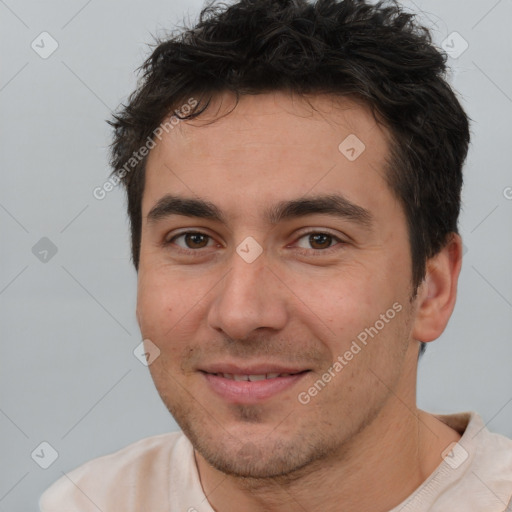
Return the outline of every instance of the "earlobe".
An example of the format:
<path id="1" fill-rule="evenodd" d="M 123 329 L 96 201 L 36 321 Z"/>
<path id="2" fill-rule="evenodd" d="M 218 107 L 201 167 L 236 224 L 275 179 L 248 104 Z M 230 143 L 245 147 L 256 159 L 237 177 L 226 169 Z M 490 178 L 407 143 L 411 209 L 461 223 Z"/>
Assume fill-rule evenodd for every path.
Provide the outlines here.
<path id="1" fill-rule="evenodd" d="M 460 236 L 453 233 L 441 251 L 427 261 L 426 276 L 418 291 L 414 326 L 412 335 L 416 341 L 429 342 L 438 338 L 444 330 L 454 309 L 457 291 L 457 284 L 462 262 L 462 242 Z"/>

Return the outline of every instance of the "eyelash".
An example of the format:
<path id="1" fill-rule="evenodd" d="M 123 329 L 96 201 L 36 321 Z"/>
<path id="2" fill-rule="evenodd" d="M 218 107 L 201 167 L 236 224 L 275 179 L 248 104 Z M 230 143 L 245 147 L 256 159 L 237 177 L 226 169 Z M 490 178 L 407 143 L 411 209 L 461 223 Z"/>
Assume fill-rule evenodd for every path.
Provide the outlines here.
<path id="1" fill-rule="evenodd" d="M 346 242 L 331 233 L 324 231 L 312 230 L 301 234 L 297 240 L 298 241 L 310 235 L 326 235 L 332 238 L 333 243 L 335 240 L 337 243 L 325 249 L 307 249 L 299 248 L 298 250 L 299 254 L 306 256 L 322 256 L 331 254 L 340 249 L 339 245 L 344 245 Z M 169 246 L 173 244 L 175 240 L 181 237 L 192 234 L 197 235 L 202 235 L 208 237 L 211 241 L 214 238 L 206 233 L 198 231 L 186 231 L 173 236 L 171 239 L 164 241 L 164 246 Z M 201 256 L 202 250 L 206 248 L 196 249 L 185 249 L 176 245 L 177 250 L 183 254 L 195 256 Z"/>

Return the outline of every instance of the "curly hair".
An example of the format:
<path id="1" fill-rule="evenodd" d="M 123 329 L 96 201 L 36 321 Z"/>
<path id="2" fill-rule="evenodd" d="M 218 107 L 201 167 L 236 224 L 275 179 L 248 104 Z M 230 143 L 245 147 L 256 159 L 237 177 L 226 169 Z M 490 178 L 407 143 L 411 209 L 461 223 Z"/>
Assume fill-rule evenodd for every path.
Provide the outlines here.
<path id="1" fill-rule="evenodd" d="M 190 119 L 200 116 L 208 107 L 215 94 L 232 91 L 237 97 L 275 91 L 286 91 L 300 95 L 323 93 L 360 98 L 371 110 L 376 119 L 386 127 L 389 134 L 389 160 L 385 162 L 388 185 L 403 207 L 408 224 L 414 290 L 425 277 L 427 260 L 441 250 L 451 233 L 457 233 L 463 166 L 469 143 L 469 124 L 467 116 L 446 80 L 446 55 L 433 45 L 429 31 L 415 22 L 413 14 L 404 12 L 396 1 L 371 4 L 363 0 L 318 0 L 313 3 L 303 0 L 240 0 L 233 5 L 210 3 L 204 7 L 195 26 L 181 29 L 159 43 L 143 66 L 139 85 L 110 122 L 115 129 L 111 158 L 113 171 L 126 188 L 132 239 L 132 260 L 138 270 L 142 223 L 141 212 L 146 157 L 140 157 L 139 148 L 155 139 L 155 130 L 171 114 L 180 119 Z M 191 97 L 198 98 L 190 109 L 178 109 Z"/>

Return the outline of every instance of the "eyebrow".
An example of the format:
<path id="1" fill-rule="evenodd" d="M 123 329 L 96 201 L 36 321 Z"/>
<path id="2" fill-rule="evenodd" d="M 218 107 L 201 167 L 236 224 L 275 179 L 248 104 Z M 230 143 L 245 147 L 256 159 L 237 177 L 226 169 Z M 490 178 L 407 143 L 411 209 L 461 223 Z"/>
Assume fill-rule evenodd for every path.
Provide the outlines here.
<path id="1" fill-rule="evenodd" d="M 366 228 L 372 228 L 374 218 L 370 211 L 350 201 L 342 195 L 336 194 L 306 197 L 277 203 L 265 211 L 264 218 L 271 224 L 276 224 L 284 220 L 289 220 L 315 214 L 324 214 L 352 221 Z M 147 221 L 151 224 L 173 215 L 177 215 L 211 220 L 226 224 L 226 219 L 221 210 L 211 202 L 205 200 L 169 195 L 164 195 L 147 214 Z"/>

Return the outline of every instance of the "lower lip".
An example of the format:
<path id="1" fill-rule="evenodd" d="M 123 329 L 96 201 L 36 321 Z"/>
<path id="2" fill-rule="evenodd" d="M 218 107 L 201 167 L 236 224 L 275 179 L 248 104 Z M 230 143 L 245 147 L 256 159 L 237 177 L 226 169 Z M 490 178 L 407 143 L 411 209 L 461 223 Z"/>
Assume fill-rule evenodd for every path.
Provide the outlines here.
<path id="1" fill-rule="evenodd" d="M 305 376 L 307 372 L 303 373 L 257 381 L 237 381 L 218 375 L 203 373 L 209 385 L 213 391 L 229 402 L 242 404 L 254 404 L 270 398 L 290 388 Z"/>

